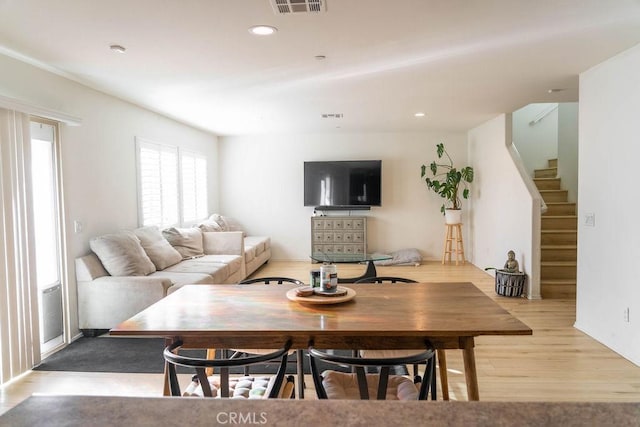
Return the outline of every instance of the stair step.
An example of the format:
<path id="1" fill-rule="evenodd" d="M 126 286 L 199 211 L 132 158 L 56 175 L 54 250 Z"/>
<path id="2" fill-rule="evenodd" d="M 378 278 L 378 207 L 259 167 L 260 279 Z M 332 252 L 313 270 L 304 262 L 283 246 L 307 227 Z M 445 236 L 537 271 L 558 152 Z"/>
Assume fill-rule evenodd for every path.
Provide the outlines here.
<path id="1" fill-rule="evenodd" d="M 577 230 L 577 215 L 551 216 L 545 215 L 541 217 L 541 228 L 544 230 Z"/>
<path id="2" fill-rule="evenodd" d="M 558 299 L 567 299 L 565 298 L 573 299 L 576 295 L 576 280 L 566 279 L 564 280 L 541 280 L 540 284 L 541 286 L 541 295 L 543 299 L 549 299 L 553 298 Z"/>
<path id="3" fill-rule="evenodd" d="M 542 215 L 545 216 L 568 215 L 576 215 L 576 204 L 567 202 L 550 202 L 546 203 L 547 207 L 547 211 Z"/>
<path id="4" fill-rule="evenodd" d="M 577 262 L 573 261 L 553 261 L 551 262 L 541 262 L 541 280 L 555 280 L 560 279 L 564 280 L 567 279 L 576 280 L 577 274 Z"/>
<path id="5" fill-rule="evenodd" d="M 540 193 L 545 203 L 552 202 L 567 202 L 568 198 L 568 190 L 539 190 Z"/>
<path id="6" fill-rule="evenodd" d="M 555 178 L 557 175 L 557 167 L 550 167 L 552 168 L 538 169 L 534 170 L 534 178 Z"/>
<path id="7" fill-rule="evenodd" d="M 533 180 L 538 190 L 561 190 L 561 178 L 534 178 Z"/>
<path id="8" fill-rule="evenodd" d="M 577 244 L 577 230 L 543 230 L 541 233 L 541 245 L 558 245 Z"/>
<path id="9" fill-rule="evenodd" d="M 547 169 L 534 170 L 534 182 L 547 206 L 547 211 L 541 216 L 541 252 L 540 275 L 541 294 L 542 298 L 572 299 L 576 297 L 577 257 L 577 229 L 578 221 L 575 203 L 568 203 L 568 190 L 561 190 L 561 179 L 557 177 L 557 159 L 549 159 Z"/>
<path id="10" fill-rule="evenodd" d="M 541 262 L 568 261 L 577 261 L 577 245 L 541 245 Z"/>

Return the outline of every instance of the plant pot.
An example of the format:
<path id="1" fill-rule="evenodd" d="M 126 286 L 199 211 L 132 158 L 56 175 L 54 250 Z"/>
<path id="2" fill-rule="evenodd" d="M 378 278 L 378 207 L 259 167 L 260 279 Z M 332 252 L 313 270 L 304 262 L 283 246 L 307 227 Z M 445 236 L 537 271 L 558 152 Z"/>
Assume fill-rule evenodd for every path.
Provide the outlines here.
<path id="1" fill-rule="evenodd" d="M 462 223 L 462 210 L 460 209 L 445 209 L 445 223 L 448 224 L 458 224 Z"/>

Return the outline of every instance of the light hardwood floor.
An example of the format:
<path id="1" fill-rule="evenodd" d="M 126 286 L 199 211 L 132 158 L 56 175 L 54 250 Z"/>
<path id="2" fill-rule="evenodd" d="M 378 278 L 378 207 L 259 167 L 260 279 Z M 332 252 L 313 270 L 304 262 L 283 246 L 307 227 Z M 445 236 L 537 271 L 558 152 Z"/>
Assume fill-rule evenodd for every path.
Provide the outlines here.
<path id="1" fill-rule="evenodd" d="M 378 267 L 378 275 L 401 276 L 424 282 L 471 281 L 499 304 L 533 329 L 533 336 L 505 337 L 481 337 L 476 340 L 476 359 L 481 401 L 640 401 L 640 368 L 573 327 L 575 319 L 575 299 L 553 299 L 532 301 L 522 298 L 508 298 L 495 295 L 493 277 L 470 264 L 456 266 L 451 264 L 443 265 L 438 262 L 428 262 L 418 266 Z M 34 393 L 140 396 L 161 396 L 162 374 L 118 374 L 32 371 L 0 390 L 0 414 Z M 308 262 L 285 262 L 271 261 L 257 272 L 255 276 L 289 276 L 308 282 L 309 270 L 319 266 Z M 449 350 L 447 356 L 450 396 L 452 400 L 467 400 L 461 351 Z M 340 264 L 337 269 L 341 277 L 356 276 L 364 272 L 364 266 Z M 306 398 L 314 398 L 311 380 L 307 380 Z"/>

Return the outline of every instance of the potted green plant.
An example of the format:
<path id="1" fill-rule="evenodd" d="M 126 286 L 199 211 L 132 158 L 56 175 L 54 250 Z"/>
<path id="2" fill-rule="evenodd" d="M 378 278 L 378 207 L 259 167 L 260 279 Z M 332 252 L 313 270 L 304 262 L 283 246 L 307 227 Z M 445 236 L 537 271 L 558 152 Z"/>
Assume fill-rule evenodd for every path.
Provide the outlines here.
<path id="1" fill-rule="evenodd" d="M 427 166 L 423 164 L 421 167 L 421 177 L 425 182 L 428 188 L 446 200 L 441 207 L 441 211 L 445 216 L 446 223 L 452 224 L 461 222 L 461 195 L 464 199 L 468 199 L 470 193 L 467 185 L 472 182 L 474 177 L 474 171 L 472 167 L 468 166 L 458 169 L 453 166 L 453 161 L 445 148 L 443 143 L 436 144 L 438 160 L 433 161 L 429 166 L 432 175 L 428 177 Z M 439 163 L 441 159 L 445 162 Z M 446 159 L 442 158 L 446 155 Z"/>

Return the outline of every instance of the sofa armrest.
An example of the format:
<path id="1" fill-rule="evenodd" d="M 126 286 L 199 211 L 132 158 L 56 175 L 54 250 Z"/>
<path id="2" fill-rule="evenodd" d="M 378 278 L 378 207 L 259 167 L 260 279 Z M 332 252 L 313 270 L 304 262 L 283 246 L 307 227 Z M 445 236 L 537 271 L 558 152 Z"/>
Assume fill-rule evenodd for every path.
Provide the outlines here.
<path id="1" fill-rule="evenodd" d="M 244 256 L 244 239 L 243 232 L 239 231 L 231 231 L 229 232 L 203 232 L 203 247 L 205 255 L 235 255 Z"/>
<path id="2" fill-rule="evenodd" d="M 78 312 L 80 329 L 109 329 L 126 320 L 166 296 L 168 289 L 172 286 L 172 282 L 169 278 L 163 277 L 137 276 L 104 276 L 90 281 L 78 281 Z"/>
<path id="3" fill-rule="evenodd" d="M 132 290 L 142 290 L 146 292 L 161 292 L 162 296 L 166 296 L 166 292 L 172 285 L 171 279 L 167 277 L 157 277 L 152 275 L 150 276 L 104 276 L 96 279 L 90 282 L 95 286 L 108 287 L 112 289 L 115 287 L 125 290 L 129 288 Z"/>

